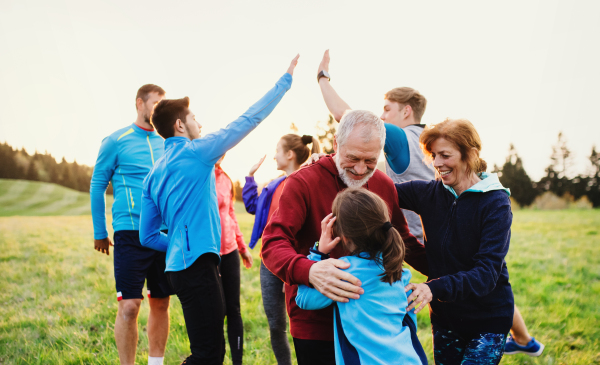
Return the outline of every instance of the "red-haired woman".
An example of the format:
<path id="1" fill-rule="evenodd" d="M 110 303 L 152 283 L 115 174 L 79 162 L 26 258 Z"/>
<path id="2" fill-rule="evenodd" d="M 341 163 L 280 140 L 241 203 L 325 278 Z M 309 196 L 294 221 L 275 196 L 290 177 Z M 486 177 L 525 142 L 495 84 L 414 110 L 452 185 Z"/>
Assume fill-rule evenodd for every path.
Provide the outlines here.
<path id="1" fill-rule="evenodd" d="M 411 210 L 420 215 L 422 220 L 429 267 L 428 281 L 420 284 L 410 284 L 405 288 L 414 292 L 408 297 L 409 310 L 416 306 L 417 313 L 429 303 L 432 326 L 435 362 L 446 365 L 457 364 L 498 364 L 504 352 L 506 336 L 512 326 L 514 303 L 505 258 L 509 248 L 512 218 L 509 190 L 502 186 L 496 174 L 485 173 L 486 163 L 480 158 L 481 140 L 475 128 L 469 121 L 462 119 L 448 120 L 426 128 L 420 136 L 421 148 L 436 170 L 436 181 L 412 181 L 396 185 L 401 208 Z"/>
<path id="2" fill-rule="evenodd" d="M 246 268 L 250 268 L 253 263 L 252 256 L 246 246 L 235 215 L 234 206 L 234 191 L 232 182 L 228 175 L 222 170 L 221 164 L 225 156 L 224 154 L 215 165 L 215 179 L 221 225 L 221 259 L 219 267 L 225 302 L 227 321 L 227 333 L 231 352 L 232 364 L 237 365 L 242 364 L 243 350 L 243 323 L 240 308 L 240 255 Z"/>

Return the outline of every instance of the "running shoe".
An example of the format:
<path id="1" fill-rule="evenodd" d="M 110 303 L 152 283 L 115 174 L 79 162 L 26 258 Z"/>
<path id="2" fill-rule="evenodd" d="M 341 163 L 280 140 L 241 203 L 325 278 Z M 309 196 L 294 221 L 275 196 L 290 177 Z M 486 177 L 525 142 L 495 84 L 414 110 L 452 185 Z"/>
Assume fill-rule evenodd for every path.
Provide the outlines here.
<path id="1" fill-rule="evenodd" d="M 506 341 L 505 350 L 504 354 L 509 355 L 520 353 L 523 353 L 532 356 L 536 357 L 541 355 L 545 347 L 544 345 L 536 340 L 532 337 L 531 341 L 525 346 L 519 345 L 513 338 L 510 334 Z"/>

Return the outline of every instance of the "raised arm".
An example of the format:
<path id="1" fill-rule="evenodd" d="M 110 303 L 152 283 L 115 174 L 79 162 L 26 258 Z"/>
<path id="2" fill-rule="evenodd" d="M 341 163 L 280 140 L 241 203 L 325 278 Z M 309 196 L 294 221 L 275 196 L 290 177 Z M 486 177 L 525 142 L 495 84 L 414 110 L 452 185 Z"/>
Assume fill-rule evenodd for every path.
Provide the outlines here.
<path id="1" fill-rule="evenodd" d="M 266 157 L 266 155 L 261 158 L 257 164 L 253 165 L 249 172 L 249 174 L 246 178 L 246 182 L 243 188 L 242 192 L 242 196 L 246 211 L 251 214 L 256 214 L 256 210 L 258 199 L 258 188 L 254 178 L 254 174 L 258 169 L 264 161 Z"/>
<path id="2" fill-rule="evenodd" d="M 254 129 L 271 113 L 281 100 L 287 91 L 291 88 L 292 80 L 292 75 L 298 59 L 299 55 L 292 60 L 289 69 L 278 81 L 275 86 L 253 105 L 241 116 L 226 127 L 214 133 L 209 134 L 203 138 L 196 139 L 192 141 L 192 147 L 197 153 L 199 159 L 209 165 L 214 165 L 221 156 L 236 145 Z"/>
<path id="3" fill-rule="evenodd" d="M 328 109 L 333 116 L 336 121 L 340 121 L 345 111 L 351 109 L 349 105 L 340 97 L 332 86 L 328 78 L 326 77 L 321 77 L 319 80 L 319 84 L 323 97 Z M 326 50 L 318 70 L 317 74 L 323 71 L 329 72 L 329 63 L 330 61 L 329 50 Z"/>

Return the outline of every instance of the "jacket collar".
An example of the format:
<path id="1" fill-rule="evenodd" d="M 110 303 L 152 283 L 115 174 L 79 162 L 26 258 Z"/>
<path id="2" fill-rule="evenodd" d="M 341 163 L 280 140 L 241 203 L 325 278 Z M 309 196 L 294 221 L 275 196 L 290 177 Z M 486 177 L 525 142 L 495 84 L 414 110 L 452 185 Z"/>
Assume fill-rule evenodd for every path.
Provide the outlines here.
<path id="1" fill-rule="evenodd" d="M 155 130 L 149 131 L 143 129 L 136 124 L 134 123 L 132 123 L 131 128 L 137 133 L 139 133 L 145 135 L 158 135 L 156 131 Z"/>
<path id="2" fill-rule="evenodd" d="M 480 172 L 479 176 L 482 180 L 463 192 L 464 193 L 469 192 L 480 193 L 484 193 L 497 190 L 502 190 L 510 196 L 510 189 L 504 187 L 499 180 L 498 175 L 495 173 Z M 442 183 L 445 188 L 453 194 L 456 199 L 458 196 L 453 188 Z"/>
<path id="3" fill-rule="evenodd" d="M 170 137 L 166 139 L 165 138 L 164 144 L 165 150 L 169 149 L 178 144 L 182 143 L 186 143 L 190 141 L 189 139 L 185 137 L 181 137 L 177 136 L 178 137 Z"/>

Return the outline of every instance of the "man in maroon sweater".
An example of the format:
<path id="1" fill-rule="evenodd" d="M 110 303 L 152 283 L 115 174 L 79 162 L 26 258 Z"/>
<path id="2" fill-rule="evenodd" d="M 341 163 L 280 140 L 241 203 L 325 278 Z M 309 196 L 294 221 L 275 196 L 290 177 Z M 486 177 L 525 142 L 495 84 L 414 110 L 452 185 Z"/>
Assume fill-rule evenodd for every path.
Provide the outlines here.
<path id="1" fill-rule="evenodd" d="M 321 220 L 330 213 L 333 201 L 338 193 L 348 187 L 363 187 L 377 194 L 387 202 L 391 215 L 391 222 L 400 233 L 407 247 L 406 262 L 420 272 L 427 275 L 427 260 L 424 246 L 410 233 L 406 221 L 398 204 L 397 192 L 391 179 L 375 168 L 385 140 L 385 129 L 382 121 L 373 112 L 354 110 L 346 113 L 341 120 L 333 145 L 336 154 L 323 157 L 317 162 L 299 170 L 288 177 L 279 204 L 279 209 L 274 213 L 263 234 L 262 258 L 266 267 L 285 282 L 286 299 L 291 331 L 299 365 L 335 364 L 333 337 L 333 314 L 332 307 L 314 311 L 301 310 L 296 304 L 297 284 L 312 286 L 331 299 L 344 303 L 351 299 L 358 299 L 363 292 L 360 281 L 353 276 L 341 270 L 348 268 L 349 264 L 336 259 L 346 254 L 339 244 L 330 254 L 332 259 L 316 262 L 307 259 L 308 252 L 321 235 Z"/>

